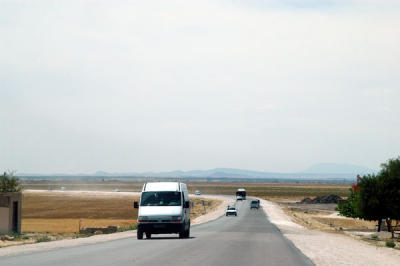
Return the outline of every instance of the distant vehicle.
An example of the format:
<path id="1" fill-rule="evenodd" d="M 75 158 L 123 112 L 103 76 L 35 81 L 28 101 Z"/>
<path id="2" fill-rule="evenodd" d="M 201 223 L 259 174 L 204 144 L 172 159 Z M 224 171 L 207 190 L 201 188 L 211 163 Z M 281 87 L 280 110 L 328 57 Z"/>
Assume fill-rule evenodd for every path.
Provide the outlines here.
<path id="1" fill-rule="evenodd" d="M 190 205 L 187 187 L 186 184 L 179 182 L 150 182 L 144 184 L 141 195 L 140 202 L 140 208 L 138 202 L 134 202 L 134 208 L 138 208 L 137 231 L 137 239 L 143 239 L 143 234 L 145 234 L 147 238 L 151 238 L 151 234 L 163 234 L 178 233 L 180 238 L 187 238 L 190 234 Z"/>
<path id="2" fill-rule="evenodd" d="M 198 190 L 196 190 L 195 193 L 195 195 L 201 195 L 200 191 Z"/>
<path id="3" fill-rule="evenodd" d="M 114 192 L 115 191 L 116 192 L 120 192 L 120 189 L 119 188 L 115 188 Z"/>
<path id="4" fill-rule="evenodd" d="M 232 206 L 228 206 L 226 212 L 226 216 L 232 215 L 237 216 L 237 212 L 236 208 Z"/>
<path id="5" fill-rule="evenodd" d="M 64 191 L 66 190 L 66 187 L 61 187 L 61 190 Z"/>
<path id="6" fill-rule="evenodd" d="M 254 200 L 252 200 L 250 204 L 250 209 L 259 209 L 260 204 L 260 200 L 256 199 Z"/>
<path id="7" fill-rule="evenodd" d="M 236 199 L 239 200 L 246 200 L 246 190 L 243 188 L 239 188 L 236 193 Z"/>

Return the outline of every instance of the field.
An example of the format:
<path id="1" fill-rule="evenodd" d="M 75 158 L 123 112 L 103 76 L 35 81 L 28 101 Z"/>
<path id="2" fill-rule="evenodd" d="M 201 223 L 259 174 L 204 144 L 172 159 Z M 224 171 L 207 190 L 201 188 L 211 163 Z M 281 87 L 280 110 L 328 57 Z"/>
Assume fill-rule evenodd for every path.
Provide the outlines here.
<path id="1" fill-rule="evenodd" d="M 194 193 L 196 190 L 200 190 L 204 194 L 215 194 L 234 195 L 238 188 L 246 188 L 248 195 L 260 197 L 266 199 L 291 199 L 298 200 L 307 197 L 323 196 L 324 195 L 335 194 L 343 197 L 347 197 L 351 185 L 348 183 L 232 183 L 210 182 L 187 182 L 189 191 L 190 193 Z M 64 186 L 67 190 L 89 190 L 112 191 L 116 189 L 123 191 L 135 191 L 140 192 L 144 182 L 139 183 L 137 182 L 123 183 L 109 182 L 80 183 L 25 183 L 23 187 L 31 189 L 59 189 Z"/>
<path id="2" fill-rule="evenodd" d="M 136 225 L 137 210 L 133 208 L 133 202 L 139 199 L 137 195 L 118 193 L 90 192 L 75 193 L 70 190 L 95 191 L 113 191 L 118 190 L 122 192 L 127 191 L 140 191 L 144 183 L 134 182 L 122 183 L 112 182 L 73 183 L 24 183 L 25 189 L 40 189 L 51 190 L 40 193 L 27 192 L 23 193 L 22 220 L 22 231 L 29 232 L 74 233 L 79 232 L 79 228 L 90 227 L 104 227 L 110 225 L 125 227 Z M 234 195 L 238 188 L 245 188 L 249 196 L 255 196 L 271 200 L 299 200 L 305 197 L 312 197 L 331 194 L 335 194 L 343 197 L 347 196 L 350 184 L 326 183 L 227 183 L 205 182 L 192 182 L 188 184 L 190 194 L 199 189 L 202 194 L 217 194 Z M 192 210 L 192 219 L 202 214 L 205 210 L 202 201 L 197 199 Z M 206 201 L 206 211 L 212 210 L 218 203 Z M 59 189 L 65 187 L 65 191 L 60 192 L 50 191 Z"/>
<path id="3" fill-rule="evenodd" d="M 203 193 L 212 194 L 219 194 L 234 195 L 238 188 L 245 188 L 248 195 L 272 200 L 285 199 L 299 200 L 305 197 L 311 197 L 335 194 L 346 198 L 349 192 L 350 184 L 330 183 L 215 183 L 209 182 L 211 183 L 189 183 L 188 186 L 191 191 L 199 190 Z"/>
<path id="4" fill-rule="evenodd" d="M 80 193 L 66 191 L 62 192 L 44 191 L 46 192 L 24 192 L 22 206 L 22 232 L 75 233 L 79 233 L 79 228 L 90 227 L 103 227 L 110 226 L 131 227 L 136 224 L 137 214 L 137 209 L 133 209 L 133 202 L 139 199 L 139 195 L 131 195 L 124 193 L 104 193 L 100 192 Z M 220 202 L 197 198 L 192 200 L 194 205 L 191 211 L 191 219 L 194 219 L 204 212 L 209 212 L 217 206 Z"/>

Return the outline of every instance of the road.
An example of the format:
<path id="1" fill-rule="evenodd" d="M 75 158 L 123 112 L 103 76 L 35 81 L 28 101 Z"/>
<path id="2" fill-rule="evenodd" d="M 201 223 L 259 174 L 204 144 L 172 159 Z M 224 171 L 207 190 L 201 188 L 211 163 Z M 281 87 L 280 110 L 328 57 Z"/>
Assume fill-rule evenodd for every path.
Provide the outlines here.
<path id="1" fill-rule="evenodd" d="M 12 266 L 31 265 L 49 266 L 78 265 L 94 266 L 105 265 L 236 265 L 280 265 L 284 266 L 295 265 L 314 265 L 311 261 L 298 250 L 290 241 L 283 237 L 277 227 L 269 222 L 263 210 L 250 210 L 249 206 L 250 200 L 237 203 L 238 216 L 222 217 L 214 221 L 191 227 L 191 237 L 187 239 L 180 239 L 175 235 L 153 235 L 152 239 L 137 240 L 135 234 L 130 238 L 94 244 L 72 247 L 15 256 L 0 257 L 0 265 Z"/>

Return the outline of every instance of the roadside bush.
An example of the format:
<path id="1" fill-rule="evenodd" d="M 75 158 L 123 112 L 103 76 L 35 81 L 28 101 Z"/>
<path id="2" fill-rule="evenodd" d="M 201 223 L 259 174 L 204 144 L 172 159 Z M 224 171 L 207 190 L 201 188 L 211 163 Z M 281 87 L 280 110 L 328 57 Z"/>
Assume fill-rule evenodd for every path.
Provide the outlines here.
<path id="1" fill-rule="evenodd" d="M 125 226 L 121 227 L 118 228 L 118 232 L 122 232 L 131 230 L 135 230 L 137 229 L 137 225 L 130 224 L 129 226 Z"/>
<path id="2" fill-rule="evenodd" d="M 3 172 L 5 173 L 1 176 L 0 177 L 0 192 L 18 192 L 22 190 L 22 186 L 19 180 L 14 174 L 14 172 Z"/>
<path id="3" fill-rule="evenodd" d="M 393 241 L 389 240 L 387 241 L 386 242 L 386 246 L 389 247 L 394 248 L 395 247 L 395 243 Z"/>
<path id="4" fill-rule="evenodd" d="M 380 239 L 379 238 L 378 235 L 374 235 L 376 234 L 372 235 L 371 234 L 371 239 L 376 240 Z"/>
<path id="5" fill-rule="evenodd" d="M 51 237 L 50 239 L 47 235 L 45 236 L 44 236 L 40 238 L 39 238 L 35 241 L 38 243 L 43 242 L 47 242 L 51 241 Z"/>
<path id="6" fill-rule="evenodd" d="M 15 232 L 8 232 L 7 235 L 11 237 L 18 238 L 21 236 L 21 235 Z"/>

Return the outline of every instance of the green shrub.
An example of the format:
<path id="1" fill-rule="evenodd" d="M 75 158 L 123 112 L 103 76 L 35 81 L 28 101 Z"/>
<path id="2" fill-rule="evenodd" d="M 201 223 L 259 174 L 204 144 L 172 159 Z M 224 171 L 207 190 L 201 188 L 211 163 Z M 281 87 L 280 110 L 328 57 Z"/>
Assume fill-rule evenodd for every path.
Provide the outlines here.
<path id="1" fill-rule="evenodd" d="M 0 177 L 0 192 L 18 192 L 22 190 L 22 186 L 19 180 L 15 175 L 14 177 L 14 172 L 3 172 L 5 173 L 1 176 Z"/>
<path id="2" fill-rule="evenodd" d="M 20 238 L 21 235 L 15 232 L 8 232 L 7 235 L 11 237 L 18 238 Z"/>
<path id="3" fill-rule="evenodd" d="M 372 235 L 371 234 L 371 239 L 378 240 L 379 239 L 378 235 L 374 235 L 376 234 Z"/>
<path id="4" fill-rule="evenodd" d="M 135 230 L 137 229 L 137 225 L 136 224 L 132 225 L 134 224 L 130 224 L 129 226 L 125 226 L 121 227 L 118 228 L 118 232 L 122 232 L 131 230 Z"/>
<path id="5" fill-rule="evenodd" d="M 35 241 L 38 243 L 43 242 L 47 242 L 51 241 L 51 237 L 50 239 L 47 235 L 45 236 L 44 236 L 40 238 L 39 238 Z"/>
<path id="6" fill-rule="evenodd" d="M 395 243 L 393 241 L 389 240 L 387 241 L 386 242 L 386 246 L 389 247 L 394 248 L 395 247 Z"/>

